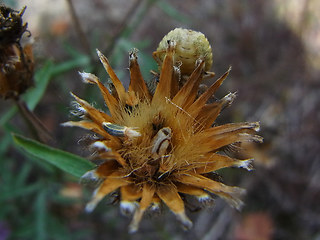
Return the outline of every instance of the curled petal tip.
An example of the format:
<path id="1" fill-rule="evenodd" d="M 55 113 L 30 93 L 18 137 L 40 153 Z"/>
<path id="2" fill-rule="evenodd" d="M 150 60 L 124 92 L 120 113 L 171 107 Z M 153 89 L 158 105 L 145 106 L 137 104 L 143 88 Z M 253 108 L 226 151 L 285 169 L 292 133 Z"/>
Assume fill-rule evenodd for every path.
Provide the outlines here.
<path id="1" fill-rule="evenodd" d="M 81 77 L 84 82 L 88 82 L 88 80 L 86 80 L 90 77 L 90 73 L 82 72 L 79 71 L 78 73 Z"/>
<path id="2" fill-rule="evenodd" d="M 254 169 L 252 163 L 254 159 L 250 159 L 246 160 L 240 161 L 238 166 L 239 168 L 243 168 L 249 171 L 252 171 Z"/>
<path id="3" fill-rule="evenodd" d="M 82 176 L 81 175 L 80 182 L 81 184 L 85 184 L 91 182 L 97 183 L 100 182 L 100 179 L 96 173 L 96 172 L 95 168 L 94 170 L 91 170 L 87 172 Z"/>

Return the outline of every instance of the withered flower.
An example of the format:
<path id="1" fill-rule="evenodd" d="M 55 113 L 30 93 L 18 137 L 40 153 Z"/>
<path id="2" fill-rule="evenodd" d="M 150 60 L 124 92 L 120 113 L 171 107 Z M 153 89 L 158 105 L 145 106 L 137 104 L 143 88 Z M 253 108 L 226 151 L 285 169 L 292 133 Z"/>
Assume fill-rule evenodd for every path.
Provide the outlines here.
<path id="1" fill-rule="evenodd" d="M 34 68 L 33 61 L 32 47 L 29 43 L 23 47 L 21 46 L 20 41 L 22 36 L 27 30 L 27 23 L 23 23 L 22 16 L 26 8 L 25 7 L 19 12 L 5 6 L 0 6 L 0 97 L 5 99 L 10 98 L 18 98 L 20 94 L 24 93 L 29 87 L 33 85 L 33 72 Z"/>
<path id="2" fill-rule="evenodd" d="M 31 86 L 33 85 L 33 76 L 34 68 L 33 59 L 32 46 L 28 43 L 23 49 L 16 44 L 12 44 L 0 50 L 0 97 L 5 99 L 10 98 L 17 98 L 23 93 Z"/>
<path id="3" fill-rule="evenodd" d="M 100 183 L 86 209 L 90 213 L 105 196 L 115 191 L 119 194 L 121 212 L 125 214 L 133 214 L 133 219 L 129 227 L 130 232 L 137 231 L 139 223 L 145 211 L 158 211 L 161 203 L 166 204 L 186 229 L 192 228 L 192 224 L 185 212 L 185 195 L 195 197 L 199 202 L 204 204 L 210 200 L 213 194 L 221 197 L 237 209 L 243 204 L 239 197 L 244 193 L 244 189 L 226 185 L 212 178 L 212 172 L 222 168 L 231 167 L 239 167 L 251 170 L 252 159 L 240 160 L 226 155 L 222 149 L 233 144 L 249 141 L 262 141 L 261 137 L 254 135 L 259 128 L 259 122 L 251 122 L 233 123 L 217 126 L 214 123 L 221 110 L 233 101 L 235 94 L 231 92 L 221 99 L 211 103 L 207 103 L 228 75 L 230 69 L 218 79 L 202 94 L 198 94 L 199 85 L 204 77 L 206 68 L 203 56 L 197 59 L 194 69 L 184 84 L 179 87 L 180 75 L 179 69 L 175 64 L 175 54 L 178 42 L 168 39 L 166 51 L 161 66 L 159 81 L 154 93 L 150 92 L 141 74 L 137 59 L 136 50 L 129 53 L 130 84 L 127 92 L 111 67 L 108 60 L 101 52 L 97 52 L 104 67 L 111 79 L 114 89 L 112 94 L 100 81 L 95 75 L 88 73 L 80 73 L 84 82 L 97 85 L 100 90 L 108 109 L 108 113 L 97 109 L 88 103 L 73 94 L 77 104 L 78 113 L 83 119 L 79 121 L 70 121 L 63 124 L 65 126 L 75 126 L 90 130 L 96 134 L 90 145 L 95 152 L 94 157 L 103 161 L 93 170 L 88 172 L 82 177 L 82 181 L 93 180 Z"/>
<path id="4" fill-rule="evenodd" d="M 26 7 L 25 7 L 19 12 L 3 5 L 1 5 L 0 8 L 0 43 L 1 45 L 5 45 L 19 42 L 22 36 L 27 30 L 27 23 L 23 23 L 23 21 L 22 17 L 25 11 Z"/>

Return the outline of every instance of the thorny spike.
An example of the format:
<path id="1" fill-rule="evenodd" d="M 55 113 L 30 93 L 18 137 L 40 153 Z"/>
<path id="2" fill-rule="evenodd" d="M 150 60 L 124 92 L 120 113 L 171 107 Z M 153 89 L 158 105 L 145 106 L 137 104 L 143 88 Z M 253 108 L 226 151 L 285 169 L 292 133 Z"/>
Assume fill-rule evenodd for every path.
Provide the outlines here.
<path id="1" fill-rule="evenodd" d="M 170 98 L 172 83 L 173 79 L 172 76 L 174 72 L 173 67 L 173 57 L 175 50 L 176 46 L 176 42 L 174 41 L 169 41 L 168 43 L 167 52 L 164 59 L 162 66 L 159 82 L 155 91 L 152 101 L 153 104 L 157 103 L 162 102 L 165 97 L 169 97 Z"/>
<path id="2" fill-rule="evenodd" d="M 109 75 L 115 88 L 119 98 L 122 102 L 125 102 L 126 94 L 125 88 L 124 87 L 119 79 L 113 70 L 107 58 L 97 49 L 96 50 L 100 60 L 103 65 L 105 69 Z"/>
<path id="3" fill-rule="evenodd" d="M 131 92 L 135 92 L 135 93 L 139 99 L 147 99 L 149 100 L 152 99 L 145 81 L 144 80 L 142 75 L 140 69 L 137 59 L 138 59 L 137 54 L 138 50 L 137 49 L 133 49 L 133 50 L 129 52 L 129 61 L 130 79 L 130 83 L 128 91 Z"/>
<path id="4" fill-rule="evenodd" d="M 18 15 L 21 16 L 23 15 L 27 7 L 25 6 L 24 6 L 21 11 L 20 11 Z M 11 14 L 11 13 L 10 12 L 10 14 Z"/>

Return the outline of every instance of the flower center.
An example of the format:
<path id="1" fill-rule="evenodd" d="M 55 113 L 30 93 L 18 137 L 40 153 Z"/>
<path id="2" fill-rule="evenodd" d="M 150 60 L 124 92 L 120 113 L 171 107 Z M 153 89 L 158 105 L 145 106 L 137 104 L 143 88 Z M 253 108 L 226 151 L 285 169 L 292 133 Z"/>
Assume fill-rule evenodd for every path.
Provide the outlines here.
<path id="1" fill-rule="evenodd" d="M 161 166 L 166 158 L 170 157 L 171 146 L 171 142 L 172 132 L 170 127 L 162 127 L 152 139 L 150 148 L 148 156 L 144 164 L 132 173 L 140 179 L 143 179 L 147 178 L 148 180 L 152 179 L 155 181 L 163 180 L 167 174 L 162 171 Z"/>

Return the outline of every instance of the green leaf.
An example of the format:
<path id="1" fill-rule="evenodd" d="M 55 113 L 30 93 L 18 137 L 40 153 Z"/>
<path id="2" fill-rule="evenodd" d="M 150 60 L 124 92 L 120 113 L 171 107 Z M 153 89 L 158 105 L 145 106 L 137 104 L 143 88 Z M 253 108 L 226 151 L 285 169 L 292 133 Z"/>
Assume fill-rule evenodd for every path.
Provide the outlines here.
<path id="1" fill-rule="evenodd" d="M 35 210 L 36 215 L 35 220 L 36 230 L 36 234 L 35 239 L 40 239 L 38 240 L 47 239 L 46 222 L 47 224 L 47 202 L 46 200 L 47 196 L 46 191 L 44 188 L 38 195 L 35 204 Z"/>
<path id="2" fill-rule="evenodd" d="M 13 138 L 15 143 L 22 148 L 27 152 L 34 156 L 52 164 L 64 171 L 69 173 L 77 177 L 81 177 L 85 173 L 90 170 L 92 170 L 96 165 L 83 158 L 73 154 L 57 149 L 48 146 L 38 142 L 19 135 L 13 134 Z"/>
<path id="3" fill-rule="evenodd" d="M 90 62 L 90 58 L 87 56 L 83 55 L 83 56 L 63 62 L 54 66 L 54 67 L 52 70 L 52 75 L 54 75 L 55 76 L 76 68 L 79 67 L 83 67 L 89 64 Z"/>
<path id="4" fill-rule="evenodd" d="M 12 142 L 12 140 L 10 134 L 8 132 L 4 132 L 4 136 L 2 136 L 2 138 L 0 142 L 0 157 L 2 157 L 7 150 L 10 145 Z"/>
<path id="5" fill-rule="evenodd" d="M 29 90 L 24 96 L 24 98 L 30 110 L 33 110 L 42 98 L 45 92 L 49 82 L 52 77 L 53 62 L 51 61 L 47 61 L 42 68 L 37 71 L 34 76 L 35 84 L 36 87 Z"/>
<path id="6" fill-rule="evenodd" d="M 0 126 L 3 126 L 5 124 L 17 113 L 18 109 L 16 106 L 12 106 L 11 108 L 4 113 L 2 115 L 0 119 Z"/>

